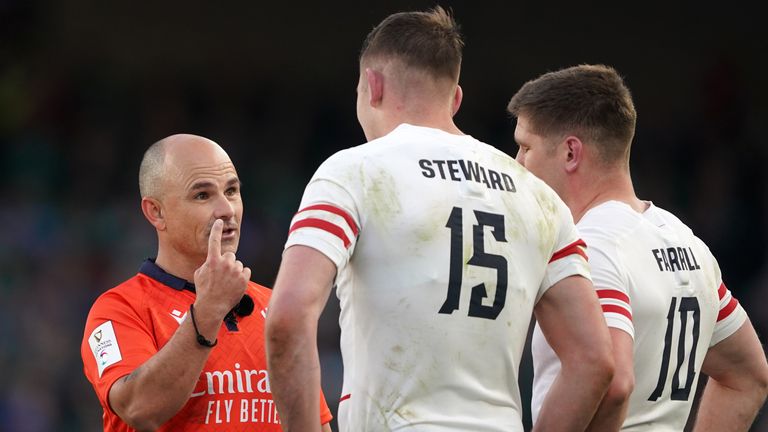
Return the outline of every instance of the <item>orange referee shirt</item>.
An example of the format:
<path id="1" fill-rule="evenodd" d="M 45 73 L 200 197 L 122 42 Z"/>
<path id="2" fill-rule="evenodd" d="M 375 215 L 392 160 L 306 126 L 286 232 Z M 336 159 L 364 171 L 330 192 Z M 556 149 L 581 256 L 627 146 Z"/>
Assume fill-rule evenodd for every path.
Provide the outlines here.
<path id="1" fill-rule="evenodd" d="M 85 375 L 92 384 L 103 408 L 103 431 L 133 431 L 111 409 L 107 401 L 110 388 L 116 380 L 130 373 L 162 348 L 171 337 L 188 313 L 189 307 L 195 300 L 194 285 L 165 272 L 150 259 L 142 264 L 138 274 L 100 296 L 93 305 L 87 319 L 81 349 Z M 256 304 L 251 315 L 224 322 L 218 334 L 218 343 L 212 350 L 190 398 L 181 410 L 158 430 L 163 431 L 281 431 L 280 421 L 270 388 L 265 356 L 264 329 L 266 311 L 271 293 L 268 289 L 250 281 L 246 291 Z M 321 393 L 321 423 L 328 423 L 333 417 Z"/>

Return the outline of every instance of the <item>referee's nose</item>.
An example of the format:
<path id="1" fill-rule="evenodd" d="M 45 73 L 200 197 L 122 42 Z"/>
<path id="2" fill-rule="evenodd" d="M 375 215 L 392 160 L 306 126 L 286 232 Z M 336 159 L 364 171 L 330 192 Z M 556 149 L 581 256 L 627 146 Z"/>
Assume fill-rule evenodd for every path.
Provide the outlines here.
<path id="1" fill-rule="evenodd" d="M 229 199 L 223 194 L 221 194 L 216 197 L 214 212 L 214 219 L 221 219 L 227 221 L 235 216 L 236 208 L 235 210 L 236 203 Z"/>

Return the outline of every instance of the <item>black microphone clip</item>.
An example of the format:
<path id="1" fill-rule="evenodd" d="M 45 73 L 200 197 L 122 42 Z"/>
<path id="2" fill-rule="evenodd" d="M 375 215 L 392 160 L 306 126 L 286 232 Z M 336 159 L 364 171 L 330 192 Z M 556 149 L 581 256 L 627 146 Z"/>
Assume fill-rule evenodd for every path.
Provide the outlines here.
<path id="1" fill-rule="evenodd" d="M 239 302 L 232 310 L 233 313 L 239 317 L 243 317 L 251 315 L 254 309 L 255 305 L 253 300 L 248 294 L 244 294 Z"/>
<path id="2" fill-rule="evenodd" d="M 254 309 L 254 302 L 248 294 L 244 294 L 243 296 L 236 306 L 229 311 L 224 318 L 224 321 L 230 331 L 237 331 L 237 318 L 242 318 L 251 314 Z"/>

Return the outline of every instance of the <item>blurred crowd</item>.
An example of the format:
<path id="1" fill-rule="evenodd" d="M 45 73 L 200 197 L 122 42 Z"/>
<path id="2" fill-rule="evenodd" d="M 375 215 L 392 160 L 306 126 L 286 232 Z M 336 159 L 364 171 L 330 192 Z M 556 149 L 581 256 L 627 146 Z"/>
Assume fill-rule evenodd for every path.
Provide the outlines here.
<path id="1" fill-rule="evenodd" d="M 252 268 L 255 282 L 272 285 L 291 218 L 296 210 L 306 182 L 320 162 L 335 151 L 364 141 L 355 119 L 354 88 L 357 77 L 355 52 L 350 50 L 348 62 L 334 67 L 341 78 L 326 85 L 309 77 L 300 84 L 272 70 L 254 80 L 242 79 L 223 82 L 207 78 L 205 71 L 196 73 L 163 72 L 159 61 L 157 73 L 137 78 L 97 58 L 73 68 L 59 69 L 47 66 L 45 56 L 29 54 L 37 43 L 25 25 L 47 16 L 22 2 L 0 2 L 0 134 L 0 404 L 0 432 L 100 431 L 100 406 L 83 374 L 79 351 L 84 321 L 92 301 L 101 293 L 135 274 L 143 259 L 155 254 L 155 233 L 140 212 L 137 180 L 140 157 L 150 143 L 176 132 L 198 133 L 219 142 L 230 154 L 243 181 L 244 217 L 239 258 Z M 766 218 L 768 214 L 768 157 L 763 130 L 768 121 L 765 99 L 754 87 L 756 72 L 745 70 L 739 58 L 725 56 L 709 61 L 690 83 L 687 100 L 665 102 L 663 96 L 645 93 L 654 83 L 643 83 L 644 70 L 616 65 L 634 90 L 640 118 L 631 165 L 639 195 L 679 215 L 707 243 L 719 259 L 726 283 L 750 314 L 763 341 L 768 335 L 768 277 Z M 504 114 L 505 101 L 523 81 L 516 79 L 491 88 L 480 73 L 471 71 L 464 82 L 466 101 L 457 121 L 467 132 L 508 152 L 517 152 L 511 137 L 514 126 Z M 325 393 L 334 413 L 340 391 L 341 365 L 338 350 L 337 302 L 330 301 L 319 334 Z M 544 70 L 520 67 L 521 79 L 538 75 Z M 752 429 L 768 431 L 768 419 Z M 350 36 L 356 47 L 364 32 Z M 465 70 L 473 70 L 472 64 L 465 60 Z"/>

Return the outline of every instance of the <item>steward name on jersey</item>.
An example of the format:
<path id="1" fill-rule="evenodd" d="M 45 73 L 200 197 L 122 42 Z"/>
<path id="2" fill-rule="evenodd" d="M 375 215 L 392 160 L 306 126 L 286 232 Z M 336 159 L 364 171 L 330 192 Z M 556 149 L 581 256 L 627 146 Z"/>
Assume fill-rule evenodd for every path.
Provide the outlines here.
<path id="1" fill-rule="evenodd" d="M 431 160 L 421 159 L 418 164 L 421 167 L 423 176 L 427 178 L 436 178 L 437 173 L 442 180 L 463 181 L 473 181 L 479 183 L 483 183 L 487 188 L 511 192 L 517 192 L 512 178 L 507 174 L 498 172 L 491 169 L 487 169 L 476 162 L 461 160 Z"/>

